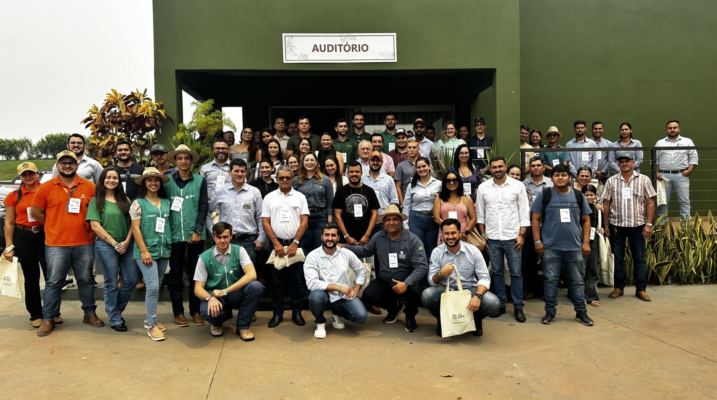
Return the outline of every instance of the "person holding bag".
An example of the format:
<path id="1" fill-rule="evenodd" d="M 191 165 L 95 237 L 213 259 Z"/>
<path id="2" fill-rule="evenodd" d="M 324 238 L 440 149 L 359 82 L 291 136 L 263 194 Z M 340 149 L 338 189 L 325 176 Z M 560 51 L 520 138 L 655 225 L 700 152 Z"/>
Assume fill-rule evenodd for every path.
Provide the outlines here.
<path id="1" fill-rule="evenodd" d="M 17 257 L 22 269 L 24 277 L 25 301 L 26 308 L 29 313 L 33 328 L 38 328 L 42 323 L 42 303 L 40 289 L 40 269 L 47 281 L 47 263 L 45 257 L 45 236 L 43 225 L 30 216 L 31 205 L 34 195 L 40 184 L 38 180 L 38 170 L 34 163 L 24 162 L 17 166 L 17 171 L 22 183 L 18 189 L 8 194 L 3 202 L 6 211 L 5 230 L 6 247 L 3 255 L 6 260 L 12 262 L 13 257 Z M 55 323 L 61 323 L 60 319 L 56 316 Z"/>
<path id="2" fill-rule="evenodd" d="M 119 172 L 112 166 L 104 169 L 98 180 L 94 197 L 90 201 L 86 218 L 97 237 L 94 244 L 95 253 L 101 264 L 104 276 L 104 294 L 105 310 L 109 317 L 111 328 L 118 332 L 127 332 L 122 314 L 137 283 L 137 269 L 132 257 L 132 253 L 127 251 L 132 243 L 132 235 L 129 214 L 130 203 L 120 182 Z M 124 281 L 122 287 L 118 289 L 118 279 L 120 271 Z"/>
<path id="3" fill-rule="evenodd" d="M 582 187 L 582 192 L 591 210 L 590 219 L 591 226 L 590 241 L 590 247 L 591 251 L 589 255 L 583 258 L 583 266 L 584 294 L 586 304 L 596 307 L 600 306 L 597 286 L 599 279 L 599 252 L 600 242 L 598 234 L 603 234 L 604 230 L 599 225 L 599 219 L 602 215 L 598 212 L 601 208 L 596 202 L 598 195 L 598 189 L 593 185 L 589 184 Z"/>
<path id="4" fill-rule="evenodd" d="M 458 290 L 456 279 L 449 279 L 455 271 L 465 290 L 469 290 L 471 297 L 467 307 L 468 311 L 473 312 L 476 330 L 471 333 L 475 336 L 483 336 L 482 321 L 486 317 L 499 311 L 500 302 L 497 296 L 488 291 L 491 282 L 489 273 L 485 262 L 480 251 L 474 246 L 460 240 L 460 229 L 461 225 L 457 219 L 449 218 L 441 223 L 440 227 L 442 231 L 443 244 L 434 249 L 431 255 L 428 277 L 431 286 L 423 291 L 421 298 L 423 304 L 437 320 L 436 336 L 443 337 L 441 318 L 441 294 L 446 293 L 446 286 L 450 285 L 450 290 Z"/>

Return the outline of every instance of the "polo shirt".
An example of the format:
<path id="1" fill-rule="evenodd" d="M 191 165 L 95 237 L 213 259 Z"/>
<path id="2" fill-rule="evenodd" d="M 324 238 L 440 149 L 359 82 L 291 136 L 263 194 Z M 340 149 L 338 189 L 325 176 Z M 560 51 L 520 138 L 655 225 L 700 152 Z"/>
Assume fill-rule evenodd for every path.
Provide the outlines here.
<path id="1" fill-rule="evenodd" d="M 288 142 L 290 138 L 290 136 L 289 135 L 285 133 L 283 137 L 284 138 L 280 138 L 276 135 L 274 135 L 274 139 L 276 139 L 279 143 L 282 153 L 285 153 L 287 148 Z"/>
<path id="2" fill-rule="evenodd" d="M 468 143 L 469 148 L 478 147 L 491 147 L 493 143 L 493 137 L 488 135 L 484 135 L 483 140 L 476 136 L 473 136 L 468 139 Z M 486 167 L 486 162 L 484 161 L 485 155 L 485 149 L 470 149 L 471 157 L 475 162 L 477 168 L 482 169 Z"/>
<path id="3" fill-rule="evenodd" d="M 392 159 L 394 163 L 394 166 L 396 166 L 407 159 L 408 159 L 408 155 L 407 151 L 402 152 L 404 153 L 400 153 L 395 149 L 391 151 L 388 154 Z"/>
<path id="4" fill-rule="evenodd" d="M 288 141 L 286 147 L 286 151 L 292 151 L 297 154 L 299 153 L 299 144 L 303 138 L 302 138 L 300 134 L 291 137 Z M 308 139 L 311 144 L 311 150 L 314 151 L 321 149 L 320 136 L 311 133 Z"/>
<path id="5" fill-rule="evenodd" d="M 34 220 L 30 223 L 29 218 L 29 211 L 34 196 L 38 189 L 31 191 L 27 190 L 23 183 L 20 188 L 22 195 L 19 202 L 17 202 L 17 189 L 7 195 L 3 202 L 6 207 L 13 207 L 15 210 L 15 219 L 14 223 L 17 225 L 34 226 L 41 226 L 41 224 Z"/>
<path id="6" fill-rule="evenodd" d="M 350 162 L 354 160 L 358 159 L 358 145 L 353 139 L 349 138 L 342 142 L 338 138 L 333 141 L 332 146 L 337 152 L 342 154 L 344 165 L 344 170 L 346 170 Z"/>
<path id="7" fill-rule="evenodd" d="M 395 148 L 395 138 L 394 134 L 392 134 L 384 130 L 381 134 L 383 138 L 383 142 L 382 153 L 386 154 L 388 153 Z"/>
<path id="8" fill-rule="evenodd" d="M 76 180 L 72 187 L 65 186 L 60 180 L 60 175 L 54 178 L 39 187 L 33 198 L 32 205 L 45 211 L 46 216 L 45 225 L 46 245 L 60 247 L 80 246 L 94 243 L 94 233 L 86 219 L 88 205 L 95 192 L 95 184 L 81 177 L 76 175 Z M 69 213 L 67 208 L 70 198 L 80 199 L 80 211 L 76 214 Z"/>
<path id="9" fill-rule="evenodd" d="M 276 190 L 268 194 L 263 201 L 262 214 L 262 218 L 270 218 L 270 225 L 274 233 L 277 238 L 286 240 L 295 238 L 301 223 L 301 215 L 310 215 L 306 199 L 304 195 L 292 188 L 286 195 L 280 190 Z M 282 214 L 287 216 L 282 221 Z"/>

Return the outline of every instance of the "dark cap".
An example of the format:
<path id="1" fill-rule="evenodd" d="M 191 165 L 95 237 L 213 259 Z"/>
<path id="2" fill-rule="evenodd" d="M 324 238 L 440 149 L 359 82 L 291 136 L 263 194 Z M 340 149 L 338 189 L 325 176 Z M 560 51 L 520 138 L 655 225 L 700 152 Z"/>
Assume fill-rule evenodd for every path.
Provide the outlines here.
<path id="1" fill-rule="evenodd" d="M 619 160 L 622 158 L 626 158 L 631 160 L 634 159 L 634 155 L 633 152 L 621 152 L 617 153 L 616 159 Z"/>
<path id="2" fill-rule="evenodd" d="M 482 117 L 478 117 L 474 119 L 473 123 L 474 125 L 479 122 L 483 123 L 485 126 L 485 121 Z"/>
<path id="3" fill-rule="evenodd" d="M 399 135 L 406 136 L 407 138 L 407 134 L 405 130 L 406 129 L 401 128 L 399 128 L 396 130 L 395 137 L 398 137 Z"/>
<path id="4" fill-rule="evenodd" d="M 160 144 L 155 144 L 152 148 L 150 154 L 159 151 L 159 152 L 168 153 L 168 151 L 166 147 L 164 145 Z"/>

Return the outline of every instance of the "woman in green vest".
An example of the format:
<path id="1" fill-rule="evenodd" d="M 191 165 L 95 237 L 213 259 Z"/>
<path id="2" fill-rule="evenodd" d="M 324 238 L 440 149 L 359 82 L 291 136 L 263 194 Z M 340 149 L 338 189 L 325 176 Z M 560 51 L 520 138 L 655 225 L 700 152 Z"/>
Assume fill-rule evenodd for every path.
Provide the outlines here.
<path id="1" fill-rule="evenodd" d="M 170 202 L 166 194 L 163 184 L 169 182 L 169 177 L 161 174 L 156 168 L 146 168 L 143 175 L 134 180 L 140 187 L 136 199 L 130 207 L 130 215 L 132 222 L 132 230 L 135 241 L 133 256 L 144 278 L 146 286 L 146 294 L 145 299 L 147 315 L 145 321 L 145 327 L 148 331 L 148 336 L 155 341 L 160 341 L 165 339 L 164 331 L 166 327 L 156 321 L 157 307 L 160 286 L 169 260 L 171 248 L 171 241 Z"/>

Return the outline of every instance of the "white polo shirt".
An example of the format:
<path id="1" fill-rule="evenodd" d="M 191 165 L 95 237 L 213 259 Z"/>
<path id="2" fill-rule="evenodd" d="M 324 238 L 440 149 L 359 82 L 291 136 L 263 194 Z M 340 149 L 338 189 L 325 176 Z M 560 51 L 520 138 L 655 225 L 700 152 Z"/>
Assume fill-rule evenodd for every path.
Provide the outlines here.
<path id="1" fill-rule="evenodd" d="M 303 194 L 293 189 L 286 194 L 278 190 L 272 191 L 263 199 L 262 218 L 270 218 L 270 225 L 274 233 L 277 238 L 286 240 L 295 238 L 301 223 L 301 215 L 310 215 L 306 198 Z"/>

